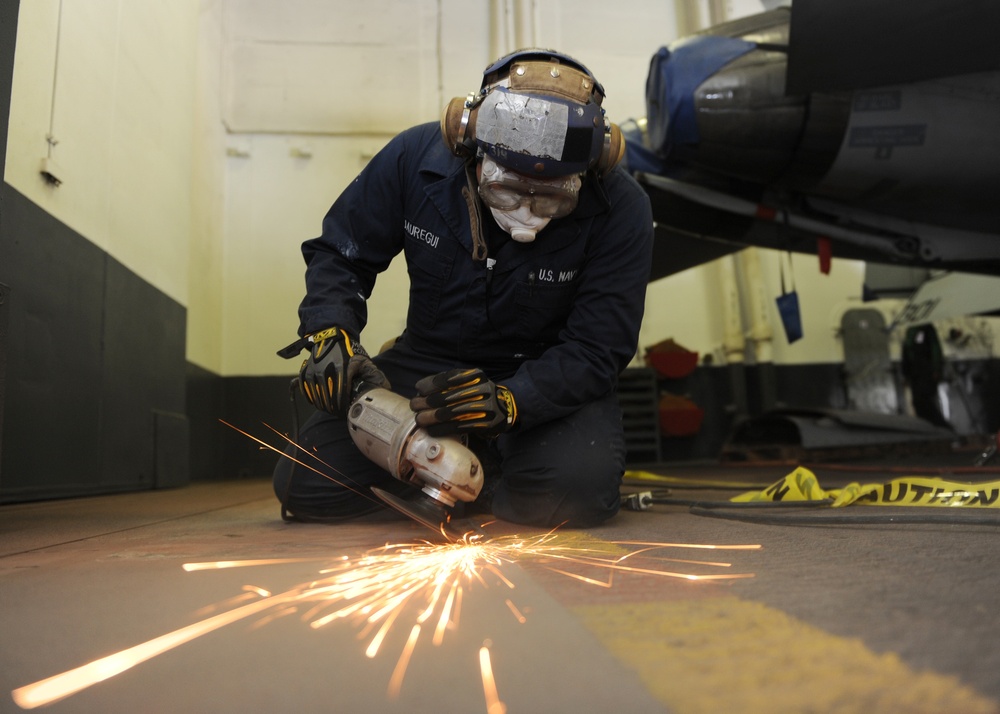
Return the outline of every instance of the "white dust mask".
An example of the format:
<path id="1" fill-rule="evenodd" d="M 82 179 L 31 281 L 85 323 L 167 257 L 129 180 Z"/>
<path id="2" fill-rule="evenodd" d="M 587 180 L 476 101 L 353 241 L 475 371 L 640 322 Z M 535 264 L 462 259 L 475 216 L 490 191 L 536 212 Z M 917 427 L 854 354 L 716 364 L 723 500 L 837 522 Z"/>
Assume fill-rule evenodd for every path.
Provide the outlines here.
<path id="1" fill-rule="evenodd" d="M 546 226 L 551 219 L 540 217 L 532 213 L 530 206 L 522 205 L 512 210 L 502 210 L 490 207 L 491 212 L 498 225 L 517 242 L 528 243 L 534 241 L 536 234 Z"/>

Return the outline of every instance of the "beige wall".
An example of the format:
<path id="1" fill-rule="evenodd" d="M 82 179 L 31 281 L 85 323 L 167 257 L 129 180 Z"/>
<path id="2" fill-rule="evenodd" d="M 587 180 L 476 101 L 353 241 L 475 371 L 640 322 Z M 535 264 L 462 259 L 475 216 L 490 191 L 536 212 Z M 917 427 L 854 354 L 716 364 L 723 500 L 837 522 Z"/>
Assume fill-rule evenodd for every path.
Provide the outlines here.
<path id="1" fill-rule="evenodd" d="M 481 69 L 498 55 L 519 46 L 550 46 L 582 59 L 606 86 L 608 118 L 617 122 L 643 116 L 645 79 L 651 54 L 691 25 L 703 24 L 713 13 L 748 14 L 762 7 L 756 0 L 627 0 L 612 8 L 596 0 L 293 0 L 277 3 L 270 0 L 32 0 L 21 1 L 5 180 L 188 309 L 188 360 L 224 376 L 290 374 L 296 365 L 275 357 L 275 350 L 294 339 L 304 274 L 298 244 L 317 235 L 327 206 L 391 135 L 415 123 L 437 119 L 448 99 L 478 89 Z M 772 300 L 780 293 L 777 253 L 760 250 L 757 286 L 771 334 L 770 354 L 779 363 L 836 362 L 843 358 L 837 330 L 843 311 L 860 305 L 862 264 L 835 259 L 831 275 L 820 275 L 816 258 L 796 255 L 794 265 L 807 336 L 792 346 L 786 345 Z M 725 332 L 720 266 L 712 263 L 651 284 L 639 350 L 669 336 L 700 353 L 721 355 Z M 372 350 L 403 329 L 407 285 L 405 271 L 396 263 L 377 284 L 363 340 Z M 38 174 L 50 132 L 57 142 L 50 150 L 63 185 L 48 186 Z M 900 303 L 883 301 L 877 306 L 891 316 Z"/>
<path id="2" fill-rule="evenodd" d="M 223 253 L 224 213 L 227 185 L 225 152 L 226 132 L 222 119 L 221 99 L 222 67 L 219 57 L 223 27 L 223 7 L 226 0 L 201 0 L 199 4 L 197 67 L 196 72 L 193 122 L 193 168 L 190 184 L 190 196 L 192 216 L 189 261 L 187 268 L 189 287 L 188 293 L 187 360 L 214 372 L 222 374 L 223 342 L 223 308 L 225 291 L 223 281 L 224 257 Z"/>
<path id="3" fill-rule="evenodd" d="M 20 3 L 5 177 L 11 185 L 181 304 L 188 304 L 189 239 L 192 225 L 191 182 L 193 171 L 194 95 L 198 23 L 198 0 L 177 0 L 167 3 L 103 0 L 74 1 L 36 0 Z M 50 154 L 62 184 L 55 188 L 40 176 L 41 161 Z M 46 137 L 51 135 L 56 143 L 50 147 Z"/>
<path id="4" fill-rule="evenodd" d="M 644 114 L 644 80 L 650 57 L 665 39 L 674 37 L 674 9 L 669 3 L 647 0 L 630 2 L 630 13 L 608 13 L 605 4 L 583 0 L 499 2 L 454 0 L 386 0 L 372 4 L 339 4 L 336 12 L 323 0 L 294 0 L 290 13 L 277 19 L 264 2 L 245 0 L 228 4 L 223 54 L 227 75 L 224 92 L 226 123 L 230 130 L 225 228 L 225 284 L 223 373 L 246 375 L 286 373 L 298 365 L 276 357 L 273 351 L 295 339 L 296 309 L 304 287 L 299 243 L 319 234 L 321 218 L 341 190 L 392 135 L 418 122 L 436 121 L 448 100 L 479 89 L 482 69 L 497 56 L 520 46 L 552 46 L 583 61 L 608 88 L 607 113 L 615 122 Z M 397 262 L 379 280 L 369 305 L 369 324 L 361 338 L 370 351 L 402 331 L 409 282 L 403 266 Z M 353 66 L 345 58 L 356 55 L 360 60 Z"/>

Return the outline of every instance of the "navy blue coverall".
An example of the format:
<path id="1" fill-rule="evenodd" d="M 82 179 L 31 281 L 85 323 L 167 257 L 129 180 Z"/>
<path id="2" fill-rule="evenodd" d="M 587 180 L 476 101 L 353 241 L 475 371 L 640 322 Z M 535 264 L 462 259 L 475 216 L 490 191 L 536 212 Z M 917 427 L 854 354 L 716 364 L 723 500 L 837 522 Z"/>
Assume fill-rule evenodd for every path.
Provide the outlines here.
<path id="1" fill-rule="evenodd" d="M 366 302 L 379 275 L 402 250 L 411 284 L 405 330 L 392 347 L 373 357 L 398 394 L 411 398 L 419 378 L 456 367 L 477 367 L 511 390 L 518 407 L 515 427 L 487 444 L 469 443 L 483 458 L 488 482 L 495 463 L 501 476 L 493 488 L 492 513 L 505 520 L 532 525 L 589 527 L 617 513 L 625 456 L 621 414 L 616 393 L 617 377 L 635 354 L 650 268 L 653 227 L 648 197 L 626 171 L 618 167 L 600 179 L 587 175 L 577 207 L 569 216 L 552 220 L 531 243 L 512 242 L 469 188 L 465 160 L 452 154 L 442 140 L 438 123 L 427 123 L 401 133 L 379 152 L 331 207 L 324 220 L 322 236 L 303 243 L 307 293 L 299 308 L 300 336 L 335 326 L 359 336 L 367 322 Z M 399 493 L 401 484 L 355 449 L 344 421 L 318 410 L 298 433 L 298 443 L 332 467 L 334 482 L 281 457 L 275 471 L 274 489 L 284 508 L 302 520 L 330 520 L 376 510 L 367 494 L 372 484 Z M 487 259 L 473 259 L 476 222 L 489 248 Z M 290 446 L 288 453 L 302 459 L 302 453 Z"/>

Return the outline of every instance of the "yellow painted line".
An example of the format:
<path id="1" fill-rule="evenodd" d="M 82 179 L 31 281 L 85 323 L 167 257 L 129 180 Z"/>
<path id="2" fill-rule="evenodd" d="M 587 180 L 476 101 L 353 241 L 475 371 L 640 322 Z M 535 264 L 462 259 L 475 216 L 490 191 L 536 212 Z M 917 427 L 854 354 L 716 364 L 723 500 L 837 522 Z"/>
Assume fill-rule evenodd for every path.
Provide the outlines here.
<path id="1" fill-rule="evenodd" d="M 573 607 L 574 611 L 614 655 L 637 672 L 650 693 L 676 714 L 716 714 L 724 711 L 745 714 L 773 714 L 811 712 L 837 712 L 841 714 L 871 714 L 880 712 L 990 714 L 1000 711 L 998 703 L 975 692 L 955 677 L 911 669 L 894 653 L 879 654 L 869 650 L 861 640 L 836 636 L 763 604 L 725 595 L 676 600 Z"/>
<path id="2" fill-rule="evenodd" d="M 725 489 L 738 488 L 762 489 L 770 485 L 751 482 L 703 479 L 687 477 L 683 478 L 665 475 L 639 470 L 626 470 L 623 479 L 627 482 L 647 482 L 653 485 L 669 485 L 708 489 L 713 488 L 721 488 Z"/>

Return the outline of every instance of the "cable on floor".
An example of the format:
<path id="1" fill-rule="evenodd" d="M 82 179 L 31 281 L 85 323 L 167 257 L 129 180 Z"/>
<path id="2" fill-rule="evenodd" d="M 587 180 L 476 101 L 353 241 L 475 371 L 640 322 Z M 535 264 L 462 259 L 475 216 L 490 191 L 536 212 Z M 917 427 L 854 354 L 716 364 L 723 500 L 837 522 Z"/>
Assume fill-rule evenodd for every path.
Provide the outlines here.
<path id="1" fill-rule="evenodd" d="M 630 510 L 647 510 L 653 505 L 687 506 L 692 515 L 767 525 L 859 525 L 886 524 L 911 525 L 918 524 L 992 526 L 1000 526 L 1000 514 L 990 514 L 961 512 L 939 513 L 867 513 L 845 512 L 838 507 L 835 515 L 830 515 L 833 499 L 825 499 L 801 501 L 768 501 L 740 502 L 674 498 L 661 491 L 633 493 L 623 497 L 623 508 Z M 810 513 L 775 513 L 775 511 L 810 510 Z"/>

